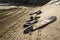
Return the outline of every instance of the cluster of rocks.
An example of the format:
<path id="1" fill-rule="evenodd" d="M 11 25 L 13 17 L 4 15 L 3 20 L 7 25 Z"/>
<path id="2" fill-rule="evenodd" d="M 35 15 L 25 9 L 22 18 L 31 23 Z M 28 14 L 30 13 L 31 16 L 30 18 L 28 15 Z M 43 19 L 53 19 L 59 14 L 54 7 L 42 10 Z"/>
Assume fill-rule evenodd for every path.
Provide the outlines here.
<path id="1" fill-rule="evenodd" d="M 29 20 L 27 20 L 25 24 L 22 26 L 27 29 L 23 32 L 26 34 L 30 32 L 28 31 L 34 31 L 32 25 L 33 27 L 33 24 L 37 23 L 39 18 L 41 17 L 39 16 L 38 15 L 42 13 L 40 10 L 36 12 L 29 15 L 31 16 Z"/>
<path id="2" fill-rule="evenodd" d="M 41 28 L 41 29 L 45 27 L 47 25 L 55 21 L 56 21 L 57 17 L 56 19 L 56 16 L 52 16 L 48 18 L 47 19 L 40 22 L 39 21 L 38 19 L 41 17 L 37 15 L 40 15 L 42 12 L 40 10 L 38 11 L 30 14 L 30 16 L 31 16 L 29 20 L 28 19 L 24 25 L 23 24 L 24 29 L 25 27 L 24 34 L 30 33 L 28 32 L 32 32 L 36 30 Z M 34 23 L 36 25 L 38 26 L 34 27 L 33 27 Z M 38 23 L 40 25 L 37 25 Z M 37 23 L 37 24 L 36 24 L 36 23 Z"/>

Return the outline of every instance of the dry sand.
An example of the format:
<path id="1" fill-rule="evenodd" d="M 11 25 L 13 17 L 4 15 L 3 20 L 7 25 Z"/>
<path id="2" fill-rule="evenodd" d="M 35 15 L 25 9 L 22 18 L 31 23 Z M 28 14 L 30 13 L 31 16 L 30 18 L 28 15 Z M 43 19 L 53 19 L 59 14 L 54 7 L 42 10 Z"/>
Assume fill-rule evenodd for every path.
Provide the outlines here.
<path id="1" fill-rule="evenodd" d="M 0 15 L 2 15 L 0 18 L 0 28 L 1 26 L 0 31 L 0 40 L 60 40 L 60 6 L 57 4 L 56 3 L 48 5 L 50 4 L 48 2 L 48 4 L 41 7 L 35 7 L 37 8 L 29 7 L 24 8 L 26 7 L 19 8 L 17 7 L 19 9 L 14 9 L 11 11 L 12 10 L 8 11 L 4 12 L 5 13 L 0 13 Z M 42 12 L 43 13 L 39 16 L 41 16 L 40 20 L 42 20 L 46 19 L 51 16 L 56 16 L 57 18 L 58 19 L 54 22 L 48 25 L 44 28 L 43 29 L 39 29 L 31 33 L 25 34 L 23 34 L 23 33 L 25 29 L 23 27 L 24 22 L 25 23 L 28 18 L 29 20 L 30 15 L 29 14 L 34 12 L 38 10 L 41 10 Z"/>

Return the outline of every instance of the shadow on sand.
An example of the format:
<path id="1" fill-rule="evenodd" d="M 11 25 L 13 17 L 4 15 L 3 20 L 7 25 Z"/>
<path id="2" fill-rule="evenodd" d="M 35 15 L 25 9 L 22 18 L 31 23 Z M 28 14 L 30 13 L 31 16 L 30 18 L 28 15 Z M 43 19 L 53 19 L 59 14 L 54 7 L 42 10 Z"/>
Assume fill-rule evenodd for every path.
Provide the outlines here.
<path id="1" fill-rule="evenodd" d="M 42 6 L 46 4 L 52 0 L 34 0 L 36 1 L 32 0 L 34 1 L 30 0 L 31 1 L 27 0 L 26 1 L 18 2 L 14 2 L 6 3 L 6 4 L 17 6 L 21 6 L 32 7 Z M 3 3 L 3 2 L 2 1 L 2 3 Z M 4 4 L 5 4 L 5 3 L 4 3 Z"/>
<path id="2" fill-rule="evenodd" d="M 29 6 L 27 5 L 32 6 L 42 6 L 46 4 L 52 0 L 38 0 L 35 2 L 33 1 L 29 3 L 30 2 L 25 2 L 21 5 Z"/>

